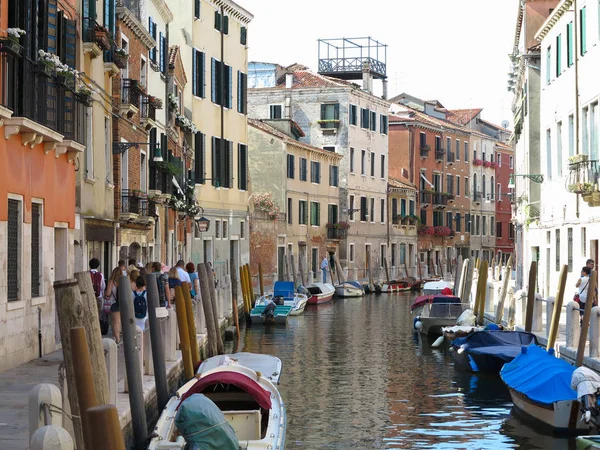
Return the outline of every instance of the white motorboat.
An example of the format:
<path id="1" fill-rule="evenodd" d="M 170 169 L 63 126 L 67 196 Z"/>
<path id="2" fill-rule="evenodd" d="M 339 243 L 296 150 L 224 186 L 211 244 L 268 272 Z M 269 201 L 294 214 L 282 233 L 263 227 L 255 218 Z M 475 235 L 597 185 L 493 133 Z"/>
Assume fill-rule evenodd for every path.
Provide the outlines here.
<path id="1" fill-rule="evenodd" d="M 239 442 L 239 448 L 245 450 L 283 449 L 285 444 L 286 424 L 286 410 L 282 399 L 276 387 L 280 377 L 282 365 L 280 359 L 272 356 L 247 353 L 238 353 L 233 355 L 213 357 L 203 362 L 199 368 L 196 377 L 182 386 L 168 402 L 157 423 L 148 450 L 183 450 L 187 444 L 185 437 L 181 435 L 175 424 L 178 409 L 182 402 L 195 394 L 202 394 L 212 401 L 222 412 L 228 424 L 232 427 Z"/>
<path id="2" fill-rule="evenodd" d="M 257 306 L 264 305 L 270 301 L 275 301 L 277 297 L 283 297 L 283 306 L 291 306 L 292 309 L 289 315 L 294 316 L 300 315 L 303 313 L 308 302 L 308 296 L 302 293 L 294 292 L 294 284 L 291 282 L 276 281 L 274 287 L 274 292 L 266 294 L 257 299 L 256 304 Z"/>
<path id="3" fill-rule="evenodd" d="M 423 286 L 423 295 L 434 295 L 441 294 L 444 289 L 448 288 L 453 290 L 453 283 L 441 280 L 433 281 L 426 282 Z"/>
<path id="4" fill-rule="evenodd" d="M 328 302 L 332 300 L 335 292 L 335 289 L 333 285 L 328 283 L 314 283 L 306 287 L 310 294 L 308 302 L 310 304 L 319 304 Z"/>
<path id="5" fill-rule="evenodd" d="M 356 281 L 347 281 L 336 286 L 335 287 L 335 292 L 336 296 L 341 297 L 362 297 L 365 293 L 362 285 Z"/>
<path id="6" fill-rule="evenodd" d="M 431 303 L 425 303 L 419 315 L 414 320 L 414 328 L 425 334 L 442 334 L 442 328 L 455 325 L 458 318 L 465 310 L 469 308 L 469 305 L 461 302 L 460 298 L 453 296 L 435 296 Z"/>

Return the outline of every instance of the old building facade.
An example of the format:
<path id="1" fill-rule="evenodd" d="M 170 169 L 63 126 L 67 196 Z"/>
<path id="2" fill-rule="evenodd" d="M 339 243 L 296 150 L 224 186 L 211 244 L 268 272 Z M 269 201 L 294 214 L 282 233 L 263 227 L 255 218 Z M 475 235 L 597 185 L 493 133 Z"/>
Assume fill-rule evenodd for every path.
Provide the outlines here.
<path id="1" fill-rule="evenodd" d="M 297 123 L 305 135 L 299 141 L 342 155 L 339 167 L 339 202 L 338 217 L 332 217 L 331 222 L 349 222 L 347 237 L 340 242 L 338 257 L 344 267 L 354 270 L 358 278 L 366 278 L 367 255 L 371 256 L 373 267 L 382 267 L 387 251 L 386 231 L 387 227 L 388 129 L 388 102 L 377 97 L 349 82 L 317 74 L 304 66 L 296 65 L 285 68 L 274 64 L 252 63 L 249 70 L 249 116 L 258 119 L 290 119 Z"/>
<path id="2" fill-rule="evenodd" d="M 260 262 L 265 274 L 276 273 L 279 280 L 286 277 L 286 257 L 292 254 L 297 273 L 301 263 L 304 280 L 308 281 L 308 271 L 318 275 L 320 262 L 326 255 L 338 253 L 338 247 L 348 231 L 348 224 L 339 220 L 339 166 L 343 155 L 297 141 L 303 134 L 295 123 L 284 119 L 262 121 L 251 119 L 249 130 L 249 174 L 252 180 L 253 193 L 251 199 L 253 210 L 250 226 L 251 267 L 255 273 Z M 281 221 L 285 225 L 272 225 L 272 221 Z M 279 229 L 277 233 L 271 232 L 274 226 Z M 271 199 L 277 207 L 270 206 Z"/>
<path id="3" fill-rule="evenodd" d="M 418 277 L 418 270 L 414 270 L 416 257 L 419 220 L 416 214 L 417 200 L 417 190 L 414 185 L 401 181 L 390 176 L 388 181 L 387 222 L 388 229 L 387 233 L 389 253 L 388 261 L 391 279 L 398 279 L 410 276 Z"/>

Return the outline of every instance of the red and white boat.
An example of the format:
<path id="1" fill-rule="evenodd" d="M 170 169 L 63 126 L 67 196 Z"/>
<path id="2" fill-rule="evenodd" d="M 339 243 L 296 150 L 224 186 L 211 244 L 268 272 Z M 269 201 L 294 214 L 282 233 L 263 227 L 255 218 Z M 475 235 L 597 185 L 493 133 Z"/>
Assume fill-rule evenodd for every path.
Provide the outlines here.
<path id="1" fill-rule="evenodd" d="M 332 284 L 326 283 L 314 283 L 306 287 L 310 294 L 309 295 L 308 304 L 320 304 L 330 302 L 333 298 L 335 292 L 335 288 Z"/>

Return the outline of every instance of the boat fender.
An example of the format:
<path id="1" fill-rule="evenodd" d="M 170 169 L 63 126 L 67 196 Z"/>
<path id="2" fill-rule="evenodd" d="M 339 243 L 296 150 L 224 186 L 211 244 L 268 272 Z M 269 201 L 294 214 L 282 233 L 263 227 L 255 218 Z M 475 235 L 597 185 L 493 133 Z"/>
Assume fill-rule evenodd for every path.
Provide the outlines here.
<path id="1" fill-rule="evenodd" d="M 415 323 L 415 329 L 417 330 L 421 330 L 423 326 L 422 322 L 420 320 Z"/>
<path id="2" fill-rule="evenodd" d="M 417 328 L 416 324 L 420 321 L 420 316 L 416 316 L 413 320 L 413 326 L 416 330 Z"/>
<path id="3" fill-rule="evenodd" d="M 474 372 L 479 372 L 478 366 L 477 365 L 473 358 L 472 359 L 471 355 L 468 355 L 468 358 L 471 369 Z"/>
<path id="4" fill-rule="evenodd" d="M 436 340 L 431 346 L 432 348 L 436 348 L 440 347 L 444 340 L 444 336 L 439 336 Z"/>

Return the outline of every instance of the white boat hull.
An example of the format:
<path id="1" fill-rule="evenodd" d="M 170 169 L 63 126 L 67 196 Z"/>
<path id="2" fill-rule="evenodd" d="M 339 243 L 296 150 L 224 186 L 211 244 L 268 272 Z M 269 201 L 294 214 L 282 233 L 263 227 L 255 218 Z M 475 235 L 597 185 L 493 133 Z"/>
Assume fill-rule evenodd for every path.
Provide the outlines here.
<path id="1" fill-rule="evenodd" d="M 364 294 L 364 290 L 355 286 L 351 284 L 342 284 L 344 285 L 339 285 L 335 287 L 335 292 L 336 296 L 341 297 L 347 298 L 362 297 Z"/>
<path id="2" fill-rule="evenodd" d="M 156 425 L 148 450 L 185 450 L 186 443 L 183 437 L 178 435 L 174 422 L 182 396 L 204 377 L 221 372 L 236 371 L 254 380 L 264 389 L 270 393 L 271 405 L 269 412 L 268 425 L 262 439 L 258 436 L 259 430 L 255 430 L 255 438 L 249 437 L 252 433 L 251 426 L 249 431 L 248 422 L 257 417 L 257 411 L 223 411 L 225 418 L 233 427 L 239 440 L 240 448 L 244 450 L 255 450 L 284 449 L 286 428 L 286 411 L 282 398 L 274 384 L 268 379 L 247 367 L 235 364 L 218 366 L 206 371 L 202 372 L 202 365 L 199 371 L 199 375 L 188 382 L 177 391 L 176 395 L 169 400 Z"/>
<path id="3" fill-rule="evenodd" d="M 523 414 L 556 430 L 571 431 L 575 431 L 580 430 L 585 431 L 589 430 L 589 425 L 584 422 L 579 420 L 581 416 L 579 401 L 573 400 L 554 402 L 552 406 L 542 405 L 531 401 L 527 397 L 511 388 L 508 389 L 517 412 Z M 575 407 L 574 416 L 574 424 L 570 424 L 572 417 L 572 408 Z"/>
<path id="4" fill-rule="evenodd" d="M 309 299 L 306 295 L 297 293 L 296 292 L 293 300 L 284 300 L 284 306 L 291 306 L 292 310 L 288 316 L 297 316 L 303 314 Z M 271 300 L 274 294 L 270 293 L 261 297 L 256 301 L 256 305 L 264 305 L 266 302 L 266 300 Z"/>

